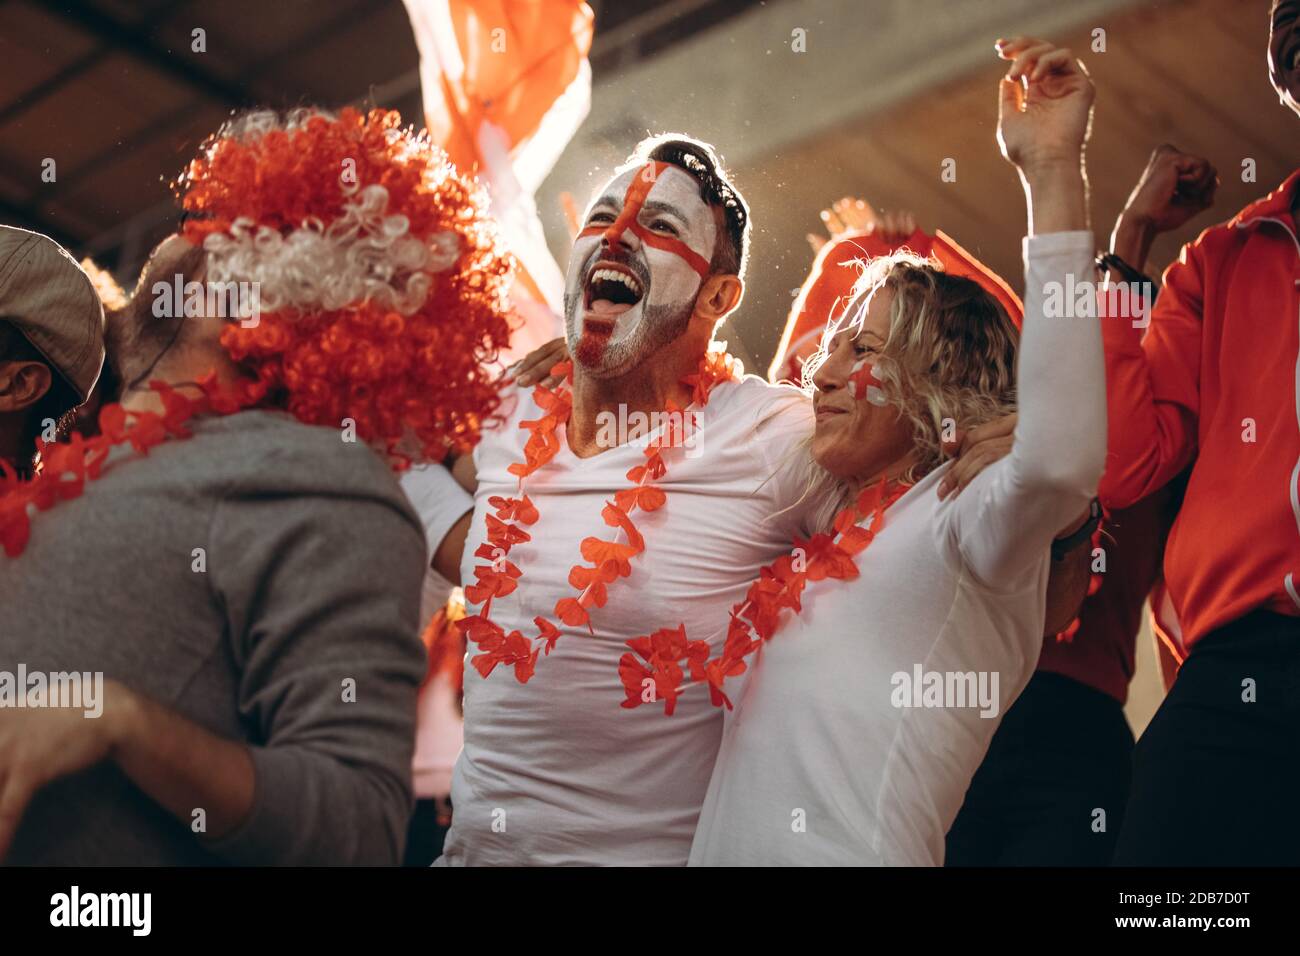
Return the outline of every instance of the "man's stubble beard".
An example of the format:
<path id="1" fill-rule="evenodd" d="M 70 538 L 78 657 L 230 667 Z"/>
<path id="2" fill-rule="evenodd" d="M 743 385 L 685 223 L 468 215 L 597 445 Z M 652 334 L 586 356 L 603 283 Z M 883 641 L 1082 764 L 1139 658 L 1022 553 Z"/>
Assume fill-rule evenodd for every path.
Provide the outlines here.
<path id="1" fill-rule="evenodd" d="M 576 322 L 576 307 L 582 295 L 565 295 L 566 340 L 576 366 L 580 365 L 584 372 L 600 379 L 614 378 L 627 374 L 684 334 L 689 327 L 694 311 L 695 298 L 687 302 L 644 307 L 641 319 L 629 338 L 617 343 L 609 343 L 604 346 L 596 363 L 584 360 L 582 344 L 584 335 L 581 325 Z"/>

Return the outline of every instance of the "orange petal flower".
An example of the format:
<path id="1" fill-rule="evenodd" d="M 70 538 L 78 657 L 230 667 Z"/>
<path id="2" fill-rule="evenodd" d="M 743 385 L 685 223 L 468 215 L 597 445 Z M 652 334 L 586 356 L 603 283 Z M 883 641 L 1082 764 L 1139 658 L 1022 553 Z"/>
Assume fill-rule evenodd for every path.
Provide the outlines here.
<path id="1" fill-rule="evenodd" d="M 496 509 L 496 516 L 505 521 L 516 521 L 530 525 L 536 522 L 539 517 L 539 513 L 529 498 L 525 495 L 518 499 L 495 496 L 489 497 L 488 502 L 490 506 Z"/>
<path id="2" fill-rule="evenodd" d="M 627 513 L 636 508 L 649 512 L 657 510 L 666 503 L 666 495 L 663 490 L 655 486 L 639 484 L 633 487 L 616 492 L 615 503 Z"/>
<path id="3" fill-rule="evenodd" d="M 466 600 L 474 604 L 481 604 L 491 598 L 504 596 L 513 592 L 517 586 L 517 580 L 522 574 L 519 568 L 509 561 L 504 561 L 502 570 L 498 570 L 489 565 L 479 565 L 474 568 L 474 573 L 479 583 L 475 585 L 468 585 L 465 589 Z"/>
<path id="4" fill-rule="evenodd" d="M 555 606 L 554 613 L 566 624 L 572 627 L 587 626 L 591 631 L 590 618 L 588 612 L 574 597 L 560 599 Z"/>
<path id="5" fill-rule="evenodd" d="M 534 623 L 539 629 L 539 637 L 545 640 L 545 654 L 549 654 L 554 647 L 562 632 L 548 619 L 539 616 L 534 618 Z"/>
<path id="6" fill-rule="evenodd" d="M 621 569 L 626 566 L 630 574 L 630 566 L 626 561 L 637 554 L 638 550 L 630 544 L 625 544 L 593 537 L 587 537 L 581 542 L 580 549 L 583 558 L 595 565 L 603 565 L 610 561 Z M 620 570 L 621 577 L 627 575 Z"/>
<path id="7" fill-rule="evenodd" d="M 604 607 L 607 600 L 606 581 L 599 567 L 588 567 L 580 565 L 576 565 L 571 568 L 568 578 L 570 584 L 576 589 L 580 591 L 579 602 L 585 609 L 594 605 L 598 607 Z"/>
<path id="8" fill-rule="evenodd" d="M 621 528 L 628 537 L 629 545 L 635 549 L 635 553 L 639 553 L 645 550 L 644 539 L 637 530 L 626 511 L 615 504 L 607 502 L 602 511 L 602 518 L 608 526 Z"/>
<path id="9" fill-rule="evenodd" d="M 663 663 L 652 670 L 640 664 L 632 654 L 624 654 L 620 660 L 619 672 L 626 696 L 621 706 L 630 709 L 648 702 L 664 700 L 664 714 L 669 717 L 674 713 L 676 702 L 680 694 L 680 684 L 684 675 L 682 669 L 674 663 Z M 647 691 L 651 700 L 646 700 Z"/>
<path id="10" fill-rule="evenodd" d="M 490 515 L 485 516 L 488 540 L 494 545 L 508 551 L 516 544 L 531 541 L 531 536 L 514 524 L 508 524 Z"/>

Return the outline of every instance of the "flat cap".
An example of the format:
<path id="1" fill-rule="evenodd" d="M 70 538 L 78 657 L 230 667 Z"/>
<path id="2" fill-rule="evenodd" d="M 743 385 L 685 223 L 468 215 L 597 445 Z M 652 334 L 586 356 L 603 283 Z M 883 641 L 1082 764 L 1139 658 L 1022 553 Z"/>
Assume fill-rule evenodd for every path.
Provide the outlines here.
<path id="1" fill-rule="evenodd" d="M 92 282 L 75 260 L 58 244 L 42 234 L 0 224 L 0 320 L 14 325 L 78 393 L 82 401 L 87 400 L 100 374 L 104 359 L 104 311 Z"/>

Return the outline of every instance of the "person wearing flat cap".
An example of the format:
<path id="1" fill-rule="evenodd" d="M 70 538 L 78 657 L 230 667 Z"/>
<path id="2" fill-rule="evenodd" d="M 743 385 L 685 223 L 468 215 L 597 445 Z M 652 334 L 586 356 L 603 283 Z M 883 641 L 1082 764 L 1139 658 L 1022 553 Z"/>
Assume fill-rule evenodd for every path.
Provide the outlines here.
<path id="1" fill-rule="evenodd" d="M 88 275 L 60 245 L 42 234 L 0 224 L 0 464 L 24 475 L 35 467 L 37 438 L 55 439 L 71 412 L 90 397 L 104 362 L 104 315 L 99 297 Z"/>

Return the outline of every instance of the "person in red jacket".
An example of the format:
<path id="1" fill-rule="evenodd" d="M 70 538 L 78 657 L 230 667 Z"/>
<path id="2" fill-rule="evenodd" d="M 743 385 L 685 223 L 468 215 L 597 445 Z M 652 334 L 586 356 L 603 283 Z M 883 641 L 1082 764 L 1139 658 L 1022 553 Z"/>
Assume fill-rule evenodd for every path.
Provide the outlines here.
<path id="1" fill-rule="evenodd" d="M 1145 335 L 1132 321 L 1113 317 L 1103 321 L 1107 360 L 1110 453 L 1101 498 L 1117 508 L 1142 499 L 1191 466 L 1184 498 L 1167 544 L 1163 570 L 1188 654 L 1166 699 L 1137 745 L 1130 802 L 1114 860 L 1119 865 L 1263 865 L 1300 863 L 1300 827 L 1291 805 L 1300 786 L 1300 408 L 1300 244 L 1297 240 L 1299 170 L 1273 192 L 1226 223 L 1205 230 L 1167 271 Z M 1270 78 L 1283 103 L 1300 115 L 1300 0 L 1281 0 L 1273 4 L 1269 49 Z"/>
<path id="2" fill-rule="evenodd" d="M 947 838 L 947 865 L 1049 865 L 1097 866 L 1110 864 L 1124 818 L 1130 786 L 1133 738 L 1123 711 L 1135 665 L 1136 641 L 1144 605 L 1150 595 L 1153 608 L 1160 607 L 1162 549 L 1180 500 L 1176 481 L 1123 509 L 1107 508 L 1103 532 L 1094 536 L 1094 583 L 1076 621 L 1065 632 L 1045 638 L 1036 673 L 1001 725 Z M 1157 148 L 1115 225 L 1109 250 L 1142 274 L 1154 234 L 1179 228 L 1211 205 L 1218 180 L 1212 163 L 1166 145 Z M 971 431 L 951 475 L 958 487 L 991 456 L 997 457 L 1009 450 L 1014 416 Z"/>

